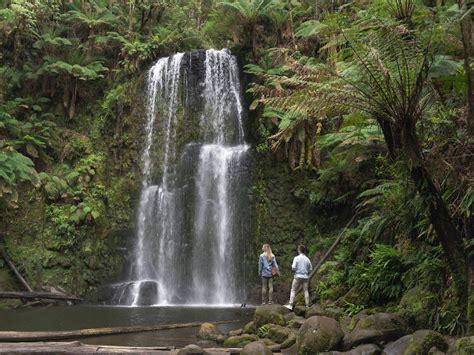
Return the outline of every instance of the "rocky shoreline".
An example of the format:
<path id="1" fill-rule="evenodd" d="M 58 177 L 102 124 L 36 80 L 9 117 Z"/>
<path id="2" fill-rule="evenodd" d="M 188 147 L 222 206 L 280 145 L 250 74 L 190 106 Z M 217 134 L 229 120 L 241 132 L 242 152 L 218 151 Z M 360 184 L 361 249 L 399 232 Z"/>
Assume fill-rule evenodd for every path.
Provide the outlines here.
<path id="1" fill-rule="evenodd" d="M 227 354 L 254 355 L 287 354 L 308 355 L 318 354 L 329 355 L 343 354 L 354 355 L 426 355 L 458 354 L 463 355 L 474 354 L 474 335 L 460 338 L 448 337 L 429 329 L 410 329 L 402 317 L 395 313 L 382 312 L 369 314 L 369 311 L 363 311 L 352 317 L 347 316 L 341 309 L 314 305 L 309 308 L 297 306 L 293 312 L 280 305 L 264 305 L 256 308 L 252 320 L 242 328 L 223 333 L 217 324 L 207 322 L 200 324 L 197 337 L 204 342 L 188 345 L 180 349 L 173 347 L 154 347 L 90 345 L 77 341 L 69 342 L 18 342 L 0 343 L 0 353 L 45 353 L 90 353 L 95 352 L 118 353 L 148 353 L 169 355 L 174 354 L 206 354 L 210 355 Z M 210 346 L 209 340 L 215 342 L 217 347 L 202 347 L 198 344 Z"/>
<path id="2" fill-rule="evenodd" d="M 210 323 L 204 323 L 199 330 L 198 338 L 214 340 L 226 347 L 242 348 L 240 355 L 250 355 L 279 353 L 308 355 L 317 354 L 384 355 L 415 354 L 474 354 L 474 336 L 459 338 L 446 337 L 436 331 L 425 329 L 419 329 L 413 332 L 409 332 L 406 323 L 398 314 L 385 312 L 370 314 L 363 311 L 351 318 L 347 316 L 338 308 L 324 308 L 318 305 L 314 305 L 307 309 L 303 307 L 296 307 L 294 313 L 280 305 L 264 305 L 256 308 L 253 320 L 240 329 L 232 331 L 225 335 L 220 332 L 217 326 Z M 182 354 L 198 353 L 199 348 L 194 344 L 188 351 L 184 348 Z"/>

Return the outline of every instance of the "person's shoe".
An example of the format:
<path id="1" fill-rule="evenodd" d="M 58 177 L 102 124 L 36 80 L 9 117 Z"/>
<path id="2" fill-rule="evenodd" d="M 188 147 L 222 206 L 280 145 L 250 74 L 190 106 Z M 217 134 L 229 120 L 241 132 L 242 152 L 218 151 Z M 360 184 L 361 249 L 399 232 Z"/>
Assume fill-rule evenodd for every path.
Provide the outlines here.
<path id="1" fill-rule="evenodd" d="M 269 300 L 268 305 L 272 305 L 273 303 L 274 302 L 270 301 Z"/>
<path id="2" fill-rule="evenodd" d="M 261 306 L 262 305 L 266 305 L 266 302 L 262 302 Z"/>
<path id="3" fill-rule="evenodd" d="M 291 311 L 293 311 L 293 306 L 289 304 L 283 306 L 287 308 Z"/>

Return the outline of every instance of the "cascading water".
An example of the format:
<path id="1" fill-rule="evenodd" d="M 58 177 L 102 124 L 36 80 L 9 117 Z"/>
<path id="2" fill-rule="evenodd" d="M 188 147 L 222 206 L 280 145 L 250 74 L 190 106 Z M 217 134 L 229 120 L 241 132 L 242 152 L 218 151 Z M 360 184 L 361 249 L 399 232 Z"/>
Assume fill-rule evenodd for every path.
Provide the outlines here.
<path id="1" fill-rule="evenodd" d="M 245 297 L 244 262 L 245 242 L 249 221 L 250 186 L 248 148 L 244 141 L 243 118 L 237 62 L 228 50 L 208 50 L 189 53 L 181 53 L 158 60 L 149 72 L 147 91 L 147 107 L 146 138 L 143 154 L 143 183 L 138 210 L 136 243 L 127 281 L 116 285 L 113 303 L 132 305 L 206 304 L 211 305 L 235 304 L 243 302 Z M 183 134 L 191 132 L 192 142 L 181 142 Z"/>

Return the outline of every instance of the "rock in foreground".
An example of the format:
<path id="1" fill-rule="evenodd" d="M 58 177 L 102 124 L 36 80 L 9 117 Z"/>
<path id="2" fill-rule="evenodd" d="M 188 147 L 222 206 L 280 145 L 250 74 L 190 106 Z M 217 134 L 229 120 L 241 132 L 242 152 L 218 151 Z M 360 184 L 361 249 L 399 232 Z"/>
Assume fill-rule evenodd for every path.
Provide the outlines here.
<path id="1" fill-rule="evenodd" d="M 344 333 L 339 327 L 336 321 L 332 318 L 321 316 L 313 316 L 306 320 L 298 331 L 297 338 L 297 342 L 298 354 L 306 354 L 304 355 L 316 354 L 320 352 L 329 351 L 338 347 L 344 337 Z"/>
<path id="2" fill-rule="evenodd" d="M 256 308 L 253 321 L 256 327 L 258 328 L 266 324 L 273 324 L 285 326 L 286 322 L 284 316 L 290 311 L 283 306 L 279 305 L 264 305 Z"/>
<path id="3" fill-rule="evenodd" d="M 344 338 L 344 349 L 349 350 L 352 348 L 361 344 L 366 344 L 382 342 L 387 342 L 395 340 L 399 338 L 405 334 L 405 326 L 403 321 L 398 315 L 389 313 L 378 313 L 360 318 L 353 331 Z"/>
<path id="4" fill-rule="evenodd" d="M 245 345 L 240 354 L 243 355 L 270 355 L 273 353 L 272 352 L 263 342 L 259 341 L 255 341 Z"/>

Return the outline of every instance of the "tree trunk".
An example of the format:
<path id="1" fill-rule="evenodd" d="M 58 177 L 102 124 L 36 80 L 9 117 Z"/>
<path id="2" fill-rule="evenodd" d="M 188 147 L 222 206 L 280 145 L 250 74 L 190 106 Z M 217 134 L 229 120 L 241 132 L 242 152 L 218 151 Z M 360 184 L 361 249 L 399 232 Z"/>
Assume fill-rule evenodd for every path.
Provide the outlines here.
<path id="1" fill-rule="evenodd" d="M 461 37 L 463 45 L 463 62 L 466 75 L 467 92 L 466 93 L 467 115 L 467 126 L 470 134 L 474 134 L 474 87 L 473 89 L 474 81 L 474 74 L 472 69 L 470 65 L 470 59 L 472 56 L 473 37 L 472 14 L 466 14 L 467 10 L 464 14 L 464 18 L 460 22 Z M 464 1 L 458 1 L 458 5 L 460 9 L 462 8 Z"/>
<path id="2" fill-rule="evenodd" d="M 384 138 L 389 154 L 391 160 L 394 161 L 397 159 L 397 153 L 399 149 L 400 151 L 401 145 L 400 136 L 399 131 L 395 129 L 393 125 L 383 119 L 377 119 L 382 131 Z"/>
<path id="3" fill-rule="evenodd" d="M 73 353 L 77 354 L 82 353 L 122 353 L 162 354 L 175 354 L 175 346 L 167 347 L 162 347 L 158 346 L 152 347 L 128 346 L 91 345 L 82 343 L 78 341 L 73 341 L 71 342 L 40 342 L 4 343 L 0 343 L 0 348 L 3 352 L 12 354 L 15 353 L 44 353 L 54 354 Z"/>
<path id="4" fill-rule="evenodd" d="M 75 114 L 76 105 L 77 95 L 77 79 L 73 78 L 72 81 L 71 98 L 69 104 L 69 117 L 70 119 L 74 118 Z"/>
<path id="5" fill-rule="evenodd" d="M 428 217 L 436 233 L 438 239 L 443 249 L 453 280 L 458 296 L 460 304 L 464 309 L 467 305 L 468 292 L 467 259 L 464 250 L 462 234 L 457 229 L 439 190 L 435 185 L 431 175 L 425 165 L 423 160 L 414 122 L 406 120 L 402 128 L 402 151 L 407 161 L 411 177 L 417 190 L 428 210 Z"/>
<path id="6" fill-rule="evenodd" d="M 4 292 L 0 291 L 0 298 L 3 299 L 47 299 L 56 300 L 73 301 L 78 302 L 83 300 L 75 296 L 68 295 L 59 293 L 43 292 L 32 292 L 34 291 L 26 292 Z"/>
<path id="7" fill-rule="evenodd" d="M 253 60 L 254 59 L 256 60 L 257 57 L 256 52 L 256 43 L 257 41 L 256 26 L 255 24 L 251 24 L 251 40 Z"/>
<path id="8" fill-rule="evenodd" d="M 294 34 L 294 28 L 293 15 L 293 11 L 292 7 L 291 0 L 288 0 L 289 18 L 289 23 L 291 38 L 292 44 L 295 51 L 297 50 L 297 47 Z"/>
<path id="9" fill-rule="evenodd" d="M 10 259 L 6 251 L 2 246 L 0 249 L 0 253 L 7 264 L 13 273 L 17 278 L 24 288 L 30 292 L 34 291 L 32 289 L 26 281 L 18 271 L 13 263 Z"/>
<path id="10" fill-rule="evenodd" d="M 468 288 L 468 303 L 467 308 L 468 330 L 468 334 L 474 335 L 474 247 L 471 243 L 471 250 L 469 250 L 468 261 L 469 283 Z M 474 233 L 473 229 L 470 233 Z"/>
<path id="11" fill-rule="evenodd" d="M 415 123 L 408 119 L 404 121 L 402 127 L 398 127 L 393 124 L 382 119 L 377 119 L 381 128 L 392 160 L 400 159 L 404 159 L 407 163 L 411 178 L 414 183 L 418 193 L 422 198 L 428 210 L 428 217 L 436 233 L 438 241 L 441 245 L 451 273 L 456 291 L 458 294 L 460 306 L 466 311 L 468 296 L 467 256 L 464 251 L 463 239 L 460 231 L 458 231 L 440 192 L 434 183 L 431 175 L 425 166 L 417 136 Z"/>

